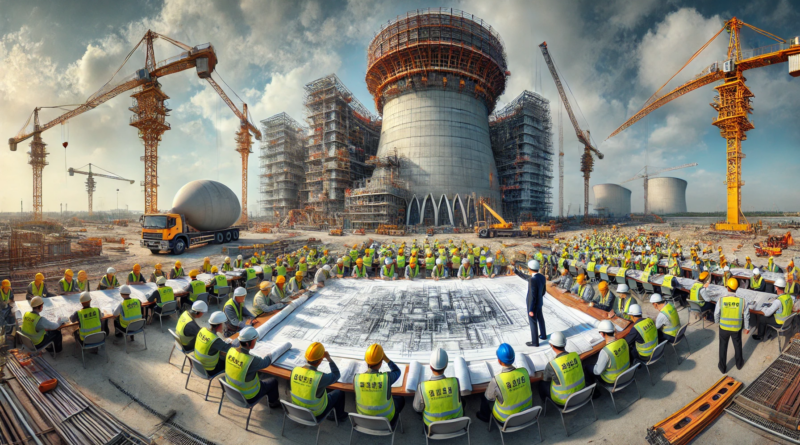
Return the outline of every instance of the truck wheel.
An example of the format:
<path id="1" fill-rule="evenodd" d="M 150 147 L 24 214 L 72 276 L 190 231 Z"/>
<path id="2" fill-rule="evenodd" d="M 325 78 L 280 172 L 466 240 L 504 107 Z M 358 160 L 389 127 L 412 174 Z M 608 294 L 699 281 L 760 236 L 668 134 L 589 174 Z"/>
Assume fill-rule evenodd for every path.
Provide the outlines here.
<path id="1" fill-rule="evenodd" d="M 157 254 L 161 251 L 158 249 L 150 249 L 151 253 L 153 254 Z"/>
<path id="2" fill-rule="evenodd" d="M 178 239 L 180 240 L 177 240 L 174 247 L 172 251 L 174 255 L 180 255 L 185 251 L 186 247 L 185 241 L 182 239 Z"/>
<path id="3" fill-rule="evenodd" d="M 232 233 L 232 238 L 235 242 L 236 241 L 239 239 L 239 230 L 233 230 Z"/>
<path id="4" fill-rule="evenodd" d="M 232 236 L 231 231 L 226 231 L 224 235 L 225 239 L 225 243 L 227 243 L 231 242 L 232 238 Z"/>
<path id="5" fill-rule="evenodd" d="M 479 237 L 481 238 L 485 238 L 488 237 L 488 230 L 486 229 L 481 229 L 479 233 Z"/>
<path id="6" fill-rule="evenodd" d="M 215 236 L 215 241 L 214 239 L 215 244 L 222 244 L 224 241 L 224 237 L 222 233 L 220 232 L 218 232 Z"/>

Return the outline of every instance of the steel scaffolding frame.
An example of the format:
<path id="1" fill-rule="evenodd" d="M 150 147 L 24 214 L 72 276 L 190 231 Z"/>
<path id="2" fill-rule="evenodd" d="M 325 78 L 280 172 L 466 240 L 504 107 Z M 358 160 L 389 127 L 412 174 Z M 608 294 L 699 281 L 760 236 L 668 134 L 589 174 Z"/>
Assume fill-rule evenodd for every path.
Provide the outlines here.
<path id="1" fill-rule="evenodd" d="M 367 164 L 374 166 L 376 169 L 371 178 L 356 183 L 354 189 L 346 191 L 345 206 L 346 210 L 345 217 L 347 228 L 357 229 L 376 230 L 379 225 L 387 224 L 400 226 L 406 223 L 406 211 L 410 194 L 407 182 L 399 178 L 400 160 L 395 153 L 391 155 L 379 158 L 374 156 L 367 160 Z"/>
<path id="2" fill-rule="evenodd" d="M 261 207 L 269 222 L 279 222 L 283 220 L 291 209 L 296 209 L 300 207 L 299 192 L 306 179 L 304 167 L 306 155 L 305 145 L 307 129 L 284 112 L 272 116 L 261 121 L 263 137 L 261 143 L 259 156 L 261 173 L 260 178 Z"/>

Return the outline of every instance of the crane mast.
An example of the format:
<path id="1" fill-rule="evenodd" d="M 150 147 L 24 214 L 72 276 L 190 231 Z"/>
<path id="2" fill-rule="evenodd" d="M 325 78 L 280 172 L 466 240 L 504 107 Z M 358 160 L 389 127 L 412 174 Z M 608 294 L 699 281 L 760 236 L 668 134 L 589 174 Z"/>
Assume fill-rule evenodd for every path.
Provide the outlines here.
<path id="1" fill-rule="evenodd" d="M 558 169 L 559 177 L 559 217 L 564 217 L 564 160 L 563 137 L 563 118 L 561 101 L 559 101 L 558 121 L 559 141 Z"/>
<path id="2" fill-rule="evenodd" d="M 100 177 L 109 179 L 126 181 L 132 184 L 136 181 L 123 178 L 116 175 L 115 176 L 95 173 L 91 170 L 92 165 L 90 162 L 88 172 L 79 170 L 74 168 L 69 168 L 68 172 L 71 177 L 77 174 L 87 175 L 86 188 L 88 196 L 88 212 L 89 216 L 93 216 L 93 193 L 96 189 L 96 182 L 93 177 Z"/>

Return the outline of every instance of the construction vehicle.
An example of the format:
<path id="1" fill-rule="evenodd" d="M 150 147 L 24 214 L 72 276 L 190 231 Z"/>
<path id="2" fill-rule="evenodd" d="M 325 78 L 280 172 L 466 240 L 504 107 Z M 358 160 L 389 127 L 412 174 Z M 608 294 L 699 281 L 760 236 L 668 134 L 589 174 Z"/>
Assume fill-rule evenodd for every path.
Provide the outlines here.
<path id="1" fill-rule="evenodd" d="M 397 225 L 381 224 L 376 228 L 376 234 L 382 235 L 397 236 L 405 236 L 405 229 L 401 226 Z"/>
<path id="2" fill-rule="evenodd" d="M 68 171 L 70 176 L 77 174 L 87 175 L 86 184 L 86 188 L 88 195 L 88 212 L 89 216 L 93 216 L 93 193 L 96 189 L 96 183 L 93 177 L 99 177 L 130 182 L 130 184 L 134 184 L 135 180 L 129 180 L 121 177 L 109 171 L 107 172 L 112 174 L 110 175 L 93 173 L 91 169 L 93 164 L 88 163 L 89 171 L 83 171 L 70 167 Z M 127 221 L 124 225 L 127 226 Z M 121 224 L 115 224 L 116 225 L 123 225 Z M 101 168 L 96 166 L 94 167 Z"/>
<path id="3" fill-rule="evenodd" d="M 525 223 L 518 228 L 514 228 L 514 224 L 506 221 L 486 203 L 481 201 L 480 203 L 484 209 L 490 213 L 499 223 L 490 224 L 486 221 L 477 221 L 473 227 L 474 231 L 480 238 L 509 237 L 532 236 L 534 232 L 539 232 L 538 229 L 534 230 L 533 227 L 538 227 L 538 223 Z M 485 211 L 484 218 L 485 219 Z"/>
<path id="4" fill-rule="evenodd" d="M 343 229 L 341 228 L 334 228 L 329 230 L 329 235 L 332 236 L 343 236 Z"/>

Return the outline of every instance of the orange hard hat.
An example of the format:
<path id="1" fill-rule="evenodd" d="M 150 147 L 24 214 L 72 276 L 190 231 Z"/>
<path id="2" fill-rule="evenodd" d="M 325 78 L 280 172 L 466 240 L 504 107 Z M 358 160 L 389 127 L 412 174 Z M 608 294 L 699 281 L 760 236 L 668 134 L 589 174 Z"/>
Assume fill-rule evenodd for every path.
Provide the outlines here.
<path id="1" fill-rule="evenodd" d="M 276 279 L 276 284 L 284 284 L 286 280 L 285 276 L 281 275 L 279 275 Z"/>
<path id="2" fill-rule="evenodd" d="M 598 286 L 598 288 L 600 291 L 604 291 L 608 290 L 608 283 L 605 281 L 601 281 Z"/>

